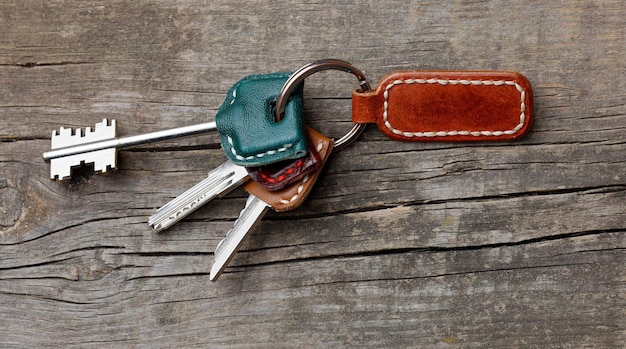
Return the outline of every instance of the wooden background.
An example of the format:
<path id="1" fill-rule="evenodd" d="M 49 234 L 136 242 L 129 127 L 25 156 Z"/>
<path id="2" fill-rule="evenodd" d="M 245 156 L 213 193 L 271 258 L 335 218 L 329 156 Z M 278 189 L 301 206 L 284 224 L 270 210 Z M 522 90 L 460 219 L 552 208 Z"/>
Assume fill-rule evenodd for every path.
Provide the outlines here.
<path id="1" fill-rule="evenodd" d="M 283 348 L 484 348 L 623 348 L 626 340 L 625 298 L 626 166 L 626 8 L 623 1 L 330 1 L 326 2 L 161 0 L 157 1 L 24 1 L 0 3 L 0 347 L 5 348 Z M 207 205 L 165 233 L 154 234 L 145 222 L 153 211 L 201 179 L 225 159 L 215 134 L 119 152 L 119 171 L 104 176 L 81 169 L 71 182 L 49 181 L 49 166 L 40 156 L 50 148 L 50 132 L 62 126 L 86 127 L 106 118 L 116 118 L 120 135 L 127 135 L 211 121 L 230 86 L 248 74 L 292 70 L 320 58 L 341 58 L 359 67 L 375 83 L 388 72 L 405 69 L 516 70 L 527 76 L 534 86 L 536 122 L 529 136 L 515 143 L 400 143 L 383 137 L 373 125 L 353 146 L 332 157 L 310 198 L 299 210 L 283 214 L 269 213 L 216 284 L 208 281 L 215 246 L 231 227 L 246 199 L 243 189 Z M 308 78 L 305 94 L 308 122 L 329 136 L 339 136 L 349 128 L 350 94 L 356 83 L 349 74 L 331 71 Z"/>

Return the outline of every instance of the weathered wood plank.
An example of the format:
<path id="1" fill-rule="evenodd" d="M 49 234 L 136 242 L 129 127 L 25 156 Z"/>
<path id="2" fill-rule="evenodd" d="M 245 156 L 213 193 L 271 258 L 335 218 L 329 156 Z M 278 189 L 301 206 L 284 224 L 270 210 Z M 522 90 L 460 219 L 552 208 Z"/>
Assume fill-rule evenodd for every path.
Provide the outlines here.
<path id="1" fill-rule="evenodd" d="M 550 3 L 404 1 L 299 3 L 168 1 L 130 3 L 116 0 L 65 3 L 27 1 L 0 5 L 0 281 L 0 347 L 226 347 L 230 348 L 323 347 L 429 347 L 620 348 L 626 346 L 624 306 L 626 207 L 626 81 L 625 9 L 621 1 Z M 116 118 L 122 135 L 211 121 L 231 84 L 248 74 L 295 69 L 311 60 L 332 57 L 347 59 L 362 69 L 374 84 L 392 69 L 496 69 L 520 71 L 532 81 L 535 94 L 536 121 L 532 133 L 520 142 L 463 144 L 393 142 L 372 127 L 351 147 L 332 157 L 310 198 L 299 210 L 283 214 L 269 213 L 216 285 L 207 281 L 214 248 L 236 218 L 247 194 L 240 190 L 205 206 L 167 232 L 154 234 L 145 222 L 151 213 L 225 160 L 215 134 L 119 152 L 119 170 L 104 177 L 84 170 L 72 181 L 61 183 L 47 180 L 49 168 L 40 155 L 49 148 L 49 132 L 61 126 L 86 127 L 106 117 Z M 339 135 L 349 128 L 351 75 L 328 71 L 308 78 L 305 93 L 307 120 L 328 135 Z"/>

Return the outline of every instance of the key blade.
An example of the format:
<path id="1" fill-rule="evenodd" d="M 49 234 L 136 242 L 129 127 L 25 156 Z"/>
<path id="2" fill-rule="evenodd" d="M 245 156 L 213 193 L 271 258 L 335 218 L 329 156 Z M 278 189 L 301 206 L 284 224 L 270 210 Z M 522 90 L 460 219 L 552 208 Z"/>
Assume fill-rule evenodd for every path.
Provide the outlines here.
<path id="1" fill-rule="evenodd" d="M 269 205 L 254 195 L 250 195 L 243 210 L 241 212 L 239 217 L 235 222 L 233 229 L 229 231 L 224 239 L 220 241 L 215 250 L 215 259 L 210 272 L 210 281 L 216 281 L 234 256 L 243 243 L 245 239 L 249 234 L 261 220 L 261 219 L 270 207 Z"/>
<path id="2" fill-rule="evenodd" d="M 158 232 L 166 229 L 184 218 L 211 200 L 224 196 L 237 187 L 248 180 L 249 176 L 247 170 L 243 167 L 236 165 L 230 161 L 226 161 L 225 163 L 211 171 L 205 179 L 180 195 L 156 211 L 148 220 L 149 225 Z"/>

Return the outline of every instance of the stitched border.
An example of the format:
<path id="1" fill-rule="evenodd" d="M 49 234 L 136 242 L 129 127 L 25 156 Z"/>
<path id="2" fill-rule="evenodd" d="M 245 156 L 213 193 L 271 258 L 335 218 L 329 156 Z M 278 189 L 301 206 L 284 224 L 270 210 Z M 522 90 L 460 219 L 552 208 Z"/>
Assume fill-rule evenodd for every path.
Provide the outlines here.
<path id="1" fill-rule="evenodd" d="M 301 167 L 306 163 L 305 160 L 300 159 L 292 166 L 285 170 L 284 174 L 283 174 L 277 177 L 279 178 L 274 178 L 266 174 L 262 171 L 259 171 L 259 177 L 260 177 L 265 181 L 273 184 L 278 183 L 283 181 L 287 175 L 291 174 Z"/>
<path id="2" fill-rule="evenodd" d="M 309 177 L 308 175 L 303 178 L 302 183 L 298 188 L 297 191 L 297 193 L 287 200 L 288 199 L 281 199 L 280 202 L 282 204 L 287 204 L 291 203 L 297 199 L 303 190 L 304 188 L 304 186 L 309 179 Z"/>
<path id="3" fill-rule="evenodd" d="M 288 199 L 281 199 L 280 202 L 282 204 L 288 204 L 296 200 L 299 196 L 303 190 L 304 186 L 309 179 L 309 175 L 308 175 L 303 178 L 301 185 L 297 188 L 297 193 L 287 200 Z M 323 148 L 324 144 L 320 141 L 316 149 L 319 153 Z M 321 170 L 320 168 L 318 171 Z"/>
<path id="4" fill-rule="evenodd" d="M 275 154 L 280 152 L 284 152 L 293 147 L 293 144 L 289 143 L 288 144 L 284 144 L 282 147 L 275 150 L 266 151 L 266 152 L 253 155 L 245 157 L 238 154 L 234 147 L 232 138 L 229 136 L 227 136 L 228 143 L 230 144 L 232 153 L 235 157 L 236 159 L 241 161 L 246 160 L 252 160 L 256 158 L 261 158 L 267 155 L 275 155 Z"/>
<path id="5" fill-rule="evenodd" d="M 492 136 L 513 135 L 523 128 L 526 121 L 525 111 L 526 107 L 525 102 L 526 92 L 516 81 L 502 80 L 468 80 L 446 79 L 438 79 L 432 78 L 430 79 L 416 79 L 396 80 L 390 83 L 385 87 L 384 96 L 383 121 L 386 127 L 395 134 L 406 137 L 434 137 L 457 136 Z M 521 112 L 519 122 L 513 129 L 500 131 L 474 131 L 462 130 L 426 132 L 410 132 L 404 131 L 394 128 L 388 120 L 388 107 L 389 91 L 395 86 L 402 84 L 416 84 L 439 84 L 445 86 L 450 85 L 483 86 L 514 86 L 520 94 L 521 99 L 520 108 Z"/>

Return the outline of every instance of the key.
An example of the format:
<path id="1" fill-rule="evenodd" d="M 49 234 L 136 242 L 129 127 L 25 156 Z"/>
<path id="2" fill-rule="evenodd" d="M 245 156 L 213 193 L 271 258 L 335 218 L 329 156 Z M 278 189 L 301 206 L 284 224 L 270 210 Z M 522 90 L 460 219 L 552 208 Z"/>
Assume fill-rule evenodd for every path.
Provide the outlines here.
<path id="1" fill-rule="evenodd" d="M 222 146 L 233 163 L 243 166 L 260 166 L 290 159 L 301 158 L 307 154 L 302 101 L 302 84 L 300 84 L 287 103 L 285 118 L 280 124 L 273 121 L 271 103 L 291 73 L 272 73 L 245 77 L 233 86 L 219 109 L 214 122 L 154 132 L 130 137 L 116 138 L 116 121 L 104 119 L 93 128 L 80 129 L 64 128 L 52 132 L 51 150 L 43 154 L 43 158 L 50 161 L 50 178 L 63 180 L 71 177 L 72 168 L 93 163 L 95 172 L 106 172 L 117 167 L 116 157 L 118 149 L 177 138 L 186 137 L 219 130 Z"/>
<path id="2" fill-rule="evenodd" d="M 230 161 L 226 162 L 210 172 L 206 178 L 165 205 L 158 209 L 148 220 L 149 225 L 157 232 L 167 229 L 193 212 L 206 203 L 216 198 L 220 198 L 226 195 L 234 189 L 249 180 L 248 172 L 244 167 L 236 165 Z"/>
<path id="3" fill-rule="evenodd" d="M 209 173 L 206 178 L 156 211 L 148 220 L 149 225 L 158 232 L 167 229 L 206 203 L 216 198 L 223 197 L 235 188 L 251 179 L 255 179 L 262 174 L 268 176 L 257 182 L 266 188 L 273 190 L 281 189 L 315 171 L 321 166 L 321 158 L 314 146 L 310 143 L 308 155 L 303 158 L 283 161 L 272 165 L 268 165 L 268 169 L 262 168 L 249 169 L 236 165 L 229 160 Z M 313 137 L 313 130 L 307 130 L 308 139 Z"/>
<path id="4" fill-rule="evenodd" d="M 230 262 L 245 240 L 245 239 L 254 229 L 260 222 L 262 218 L 271 206 L 254 195 L 250 195 L 247 200 L 244 208 L 241 212 L 232 229 L 227 233 L 226 237 L 219 242 L 215 250 L 215 259 L 210 272 L 210 281 L 216 281 Z"/>
<path id="5" fill-rule="evenodd" d="M 270 207 L 277 212 L 282 212 L 294 209 L 301 205 L 313 187 L 321 171 L 333 148 L 333 141 L 315 131 L 309 132 L 322 161 L 322 165 L 313 173 L 306 176 L 301 180 L 279 191 L 268 191 L 257 182 L 251 181 L 246 184 L 245 188 L 250 194 L 244 208 L 241 212 L 233 227 L 220 242 L 215 249 L 215 259 L 210 272 L 210 281 L 216 281 L 225 269 L 245 240 L 258 224 Z"/>
<path id="6" fill-rule="evenodd" d="M 216 123 L 212 122 L 160 131 L 133 136 L 116 138 L 116 121 L 104 119 L 102 122 L 96 124 L 94 128 L 81 129 L 61 128 L 52 132 L 51 143 L 51 150 L 43 154 L 43 158 L 50 161 L 50 178 L 61 180 L 71 178 L 71 169 L 86 164 L 93 163 L 95 172 L 106 172 L 110 169 L 115 169 L 117 165 L 116 157 L 118 149 L 144 144 L 191 136 L 216 131 Z"/>
<path id="7" fill-rule="evenodd" d="M 307 65 L 295 72 L 285 84 L 277 100 L 275 120 L 280 120 L 283 100 L 308 76 L 316 72 L 327 69 L 344 70 L 357 76 L 361 88 L 353 93 L 353 120 L 355 124 L 352 130 L 336 142 L 336 150 L 346 146 L 361 134 L 366 124 L 375 122 L 384 134 L 394 139 L 409 141 L 429 140 L 478 141 L 491 139 L 510 140 L 523 136 L 530 129 L 532 114 L 532 95 L 529 82 L 520 74 L 501 72 L 400 72 L 388 75 L 375 91 L 371 91 L 370 85 L 360 71 L 343 61 L 323 60 Z M 246 188 L 251 194 L 233 228 L 218 245 L 215 251 L 215 260 L 210 272 L 211 281 L 217 280 L 251 231 L 259 222 L 270 206 L 278 212 L 281 204 L 288 210 L 291 203 L 305 198 L 310 187 L 316 178 L 314 176 L 307 190 L 306 179 L 300 186 L 293 184 L 289 189 L 297 188 L 295 196 L 281 198 L 276 202 L 265 196 L 269 191 L 252 191 L 247 184 Z M 435 96 L 424 102 L 423 95 Z M 319 169 L 313 176 L 319 175 Z M 324 154 L 324 162 L 328 154 Z"/>

